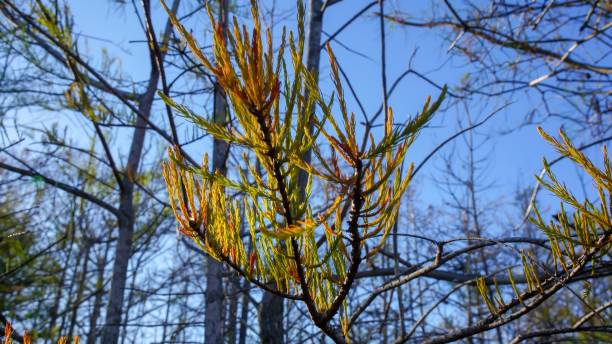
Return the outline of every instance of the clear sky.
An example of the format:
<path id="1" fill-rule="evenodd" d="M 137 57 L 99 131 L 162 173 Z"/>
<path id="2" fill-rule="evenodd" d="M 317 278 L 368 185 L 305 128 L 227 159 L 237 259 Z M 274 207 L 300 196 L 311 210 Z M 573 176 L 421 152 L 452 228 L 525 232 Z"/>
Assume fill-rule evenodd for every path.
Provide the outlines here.
<path id="1" fill-rule="evenodd" d="M 471 103 L 469 111 L 459 106 L 450 107 L 439 113 L 430 128 L 425 130 L 413 147 L 408 159 L 418 162 L 435 146 L 468 122 L 468 114 L 475 123 L 505 103 L 513 103 L 475 131 L 476 142 L 488 139 L 477 152 L 478 158 L 487 158 L 484 181 L 495 185 L 486 196 L 491 199 L 501 197 L 503 201 L 511 201 L 517 185 L 533 185 L 533 176 L 540 171 L 542 156 L 550 158 L 557 156 L 538 135 L 534 126 L 527 126 L 505 134 L 501 133 L 517 126 L 529 111 L 538 105 L 523 93 L 517 93 L 511 96 L 483 99 Z M 136 80 L 146 79 L 149 65 L 146 45 L 142 40 L 143 36 L 131 4 L 120 5 L 106 0 L 70 1 L 75 17 L 75 33 L 84 33 L 81 39 L 94 57 L 99 49 L 106 49 L 109 55 L 119 59 L 123 71 Z M 389 86 L 405 71 L 413 54 L 412 68 L 440 85 L 447 84 L 452 89 L 463 76 L 470 73 L 470 66 L 450 55 L 448 43 L 442 40 L 438 31 L 402 27 L 394 24 L 387 24 L 387 76 Z M 379 9 L 375 5 L 340 34 L 331 45 L 370 117 L 380 106 L 382 97 L 380 57 L 380 34 L 378 18 L 375 14 Z M 389 100 L 398 121 L 407 119 L 420 109 L 427 95 L 436 96 L 440 91 L 414 75 L 408 75 L 398 86 Z M 434 181 L 443 165 L 439 157 L 431 160 L 421 174 L 419 194 L 424 203 L 441 204 L 443 190 Z M 333 6 L 324 15 L 324 33 L 333 33 L 359 10 L 371 1 L 345 0 Z M 416 18 L 431 11 L 430 2 L 388 1 L 387 12 L 400 11 Z M 277 1 L 275 27 L 277 34 L 280 24 L 295 30 L 295 3 L 291 1 Z M 205 11 L 201 11 L 186 23 L 195 32 L 208 30 L 208 21 Z M 321 57 L 321 84 L 324 90 L 330 90 L 329 66 L 324 51 Z M 438 154 L 460 157 L 464 149 L 463 140 L 457 139 L 455 149 L 451 144 Z M 157 34 L 161 32 L 166 17 L 158 3 L 153 1 Z M 567 181 L 575 180 L 575 171 L 567 164 L 560 164 L 555 170 Z M 345 90 L 350 107 L 359 120 L 361 113 L 347 86 Z M 546 130 L 556 133 L 561 123 L 551 120 L 543 124 Z M 238 1 L 237 14 L 244 17 L 248 13 L 243 1 Z M 269 8 L 271 1 L 264 1 L 262 13 Z M 193 8 L 181 7 L 179 16 Z"/>

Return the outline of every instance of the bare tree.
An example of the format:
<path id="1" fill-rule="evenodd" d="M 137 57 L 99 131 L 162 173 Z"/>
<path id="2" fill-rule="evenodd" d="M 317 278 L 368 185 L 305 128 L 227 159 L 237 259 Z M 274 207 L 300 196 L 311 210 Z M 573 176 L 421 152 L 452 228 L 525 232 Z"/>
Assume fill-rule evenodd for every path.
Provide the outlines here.
<path id="1" fill-rule="evenodd" d="M 497 98 L 501 96 L 524 95 L 533 100 L 533 110 L 523 116 L 526 124 L 543 121 L 548 117 L 560 119 L 571 132 L 588 132 L 592 136 L 598 138 L 609 136 L 610 89 L 612 69 L 607 58 L 611 43 L 609 32 L 611 15 L 607 3 L 600 1 L 497 1 L 492 3 L 479 3 L 468 1 L 446 1 L 442 4 L 432 3 L 429 15 L 416 18 L 412 13 L 389 13 L 385 16 L 389 21 L 414 29 L 436 30 L 445 38 L 449 52 L 475 69 L 466 75 L 458 89 L 463 96 Z"/>

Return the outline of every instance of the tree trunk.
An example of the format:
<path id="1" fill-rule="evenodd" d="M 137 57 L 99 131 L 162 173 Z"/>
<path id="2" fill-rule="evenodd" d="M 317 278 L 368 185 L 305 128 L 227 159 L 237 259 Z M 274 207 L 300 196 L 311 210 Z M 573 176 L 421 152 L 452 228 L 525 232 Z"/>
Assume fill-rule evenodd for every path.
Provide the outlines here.
<path id="1" fill-rule="evenodd" d="M 222 280 L 223 267 L 221 263 L 208 256 L 207 257 L 206 289 L 205 314 L 205 334 L 206 342 L 211 343 L 221 343 L 223 340 L 223 300 L 224 296 Z M 213 147 L 213 170 L 218 170 L 225 175 L 225 160 L 228 149 L 225 141 L 214 140 Z M 225 99 L 218 95 L 223 93 L 216 85 L 214 100 L 215 102 L 215 121 L 217 118 L 219 108 L 225 108 Z M 225 114 L 225 111 L 220 112 Z"/>
<path id="2" fill-rule="evenodd" d="M 238 315 L 238 295 L 240 288 L 240 282 L 237 275 L 230 277 L 231 281 L 229 289 L 229 293 L 231 297 L 228 309 L 227 324 L 227 334 L 226 336 L 228 344 L 235 344 L 236 342 L 237 325 Z"/>
<path id="3" fill-rule="evenodd" d="M 152 68 L 147 90 L 140 102 L 138 109 L 140 115 L 137 120 L 127 162 L 126 174 L 122 181 L 123 187 L 120 193 L 120 199 L 118 223 L 119 230 L 115 253 L 111 282 L 109 300 L 106 312 L 106 319 L 103 331 L 102 344 L 114 344 L 118 343 L 123 304 L 129 259 L 132 252 L 132 237 L 134 229 L 133 180 L 137 175 L 143 149 L 146 130 L 146 122 L 149 118 L 153 101 L 159 78 L 159 74 L 152 59 L 151 64 Z"/>
<path id="4" fill-rule="evenodd" d="M 249 288 L 248 282 L 245 280 L 243 284 L 243 292 L 241 300 L 241 304 L 240 327 L 238 344 L 246 344 L 246 337 L 248 326 L 248 321 L 249 297 L 249 291 L 248 286 Z"/>
<path id="5" fill-rule="evenodd" d="M 284 305 L 283 298 L 268 292 L 265 292 L 259 307 L 260 342 L 266 344 L 282 344 L 284 338 L 283 321 Z"/>
<path id="6" fill-rule="evenodd" d="M 207 343 L 222 343 L 224 323 L 223 318 L 223 300 L 224 296 L 222 280 L 222 264 L 207 256 L 206 292 L 205 309 L 205 337 Z M 213 143 L 213 169 L 223 174 L 226 174 L 226 162 L 229 151 L 229 146 L 227 142 L 215 139 Z M 225 94 L 219 85 L 215 83 L 214 100 L 214 123 L 223 124 L 227 123 L 227 104 Z M 228 0 L 219 0 L 219 21 L 224 31 L 227 26 Z"/>
<path id="7" fill-rule="evenodd" d="M 318 84 L 318 78 L 319 70 L 321 38 L 323 21 L 322 0 L 310 0 L 309 17 L 308 29 L 306 45 L 306 66 L 309 71 L 314 74 L 315 80 Z M 305 190 L 308 177 L 304 171 L 300 172 L 298 179 L 299 186 L 301 190 Z M 311 151 L 309 150 L 305 153 L 304 160 L 306 162 L 310 162 L 311 158 Z M 310 122 L 310 131 L 312 131 L 313 124 Z"/>

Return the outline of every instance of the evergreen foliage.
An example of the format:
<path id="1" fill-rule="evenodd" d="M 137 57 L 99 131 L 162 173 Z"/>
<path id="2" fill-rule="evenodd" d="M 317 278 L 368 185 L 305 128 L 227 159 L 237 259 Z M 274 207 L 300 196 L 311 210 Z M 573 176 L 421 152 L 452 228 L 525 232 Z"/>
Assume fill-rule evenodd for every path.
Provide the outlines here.
<path id="1" fill-rule="evenodd" d="M 241 28 L 234 18 L 233 32 L 223 32 L 209 9 L 209 16 L 214 28 L 214 61 L 209 60 L 198 48 L 198 44 L 166 7 L 173 24 L 196 57 L 215 77 L 226 93 L 239 127 L 220 126 L 164 96 L 165 101 L 192 122 L 218 139 L 240 146 L 255 156 L 262 172 L 244 154 L 244 163 L 250 173 L 240 173 L 240 180 L 233 180 L 215 171 L 209 172 L 207 156 L 199 169 L 186 164 L 178 149 L 169 149 L 169 161 L 162 166 L 173 210 L 181 232 L 191 238 L 211 256 L 226 263 L 258 286 L 285 297 L 304 301 L 315 324 L 333 338 L 338 336 L 329 326 L 329 321 L 340 312 L 343 334 L 347 336 L 348 326 L 345 301 L 363 259 L 375 255 L 382 246 L 397 217 L 399 199 L 409 185 L 413 165 L 403 175 L 400 170 L 408 150 L 422 128 L 426 126 L 444 98 L 445 89 L 433 103 L 428 97 L 420 113 L 406 123 L 395 126 L 391 108 L 387 116 L 383 136 L 377 140 L 372 134 L 364 147 L 358 145 L 355 116 L 347 110 L 338 70 L 332 50 L 327 48 L 336 93 L 328 99 L 323 95 L 302 60 L 304 45 L 304 6 L 298 2 L 298 33 L 283 34 L 278 52 L 273 50 L 270 30 L 261 27 L 257 5 L 252 1 L 253 28 L 250 35 L 245 25 Z M 335 193 L 330 204 L 317 213 L 311 207 L 313 178 L 327 184 Z M 304 172 L 309 176 L 306 190 L 299 189 L 298 176 Z M 247 219 L 249 236 L 243 236 L 240 224 L 243 217 Z M 315 160 L 309 163 L 303 157 L 310 149 L 314 154 Z M 229 195 L 231 190 L 238 191 L 243 197 Z M 335 113 L 334 101 L 339 109 L 339 117 Z M 248 252 L 245 240 L 253 244 Z M 286 48 L 290 57 L 289 63 L 285 57 Z M 329 145 L 329 155 L 324 148 Z"/>

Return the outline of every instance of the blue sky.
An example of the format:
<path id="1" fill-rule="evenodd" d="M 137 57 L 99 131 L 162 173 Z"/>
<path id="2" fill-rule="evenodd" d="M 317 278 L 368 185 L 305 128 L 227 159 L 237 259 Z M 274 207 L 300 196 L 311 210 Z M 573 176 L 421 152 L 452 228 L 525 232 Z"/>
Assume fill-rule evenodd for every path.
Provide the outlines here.
<path id="1" fill-rule="evenodd" d="M 555 158 L 555 153 L 538 135 L 534 126 L 528 126 L 504 135 L 500 133 L 518 125 L 529 110 L 535 106 L 524 94 L 518 93 L 513 96 L 479 101 L 468 111 L 474 123 L 504 104 L 513 103 L 476 131 L 476 139 L 490 138 L 478 154 L 487 159 L 485 180 L 496 185 L 487 196 L 491 198 L 502 197 L 510 201 L 517 185 L 533 185 L 533 176 L 540 170 L 542 157 Z M 123 70 L 135 80 L 144 80 L 148 75 L 148 57 L 142 33 L 130 4 L 122 6 L 103 0 L 71 1 L 72 10 L 75 15 L 76 32 L 87 33 L 81 39 L 81 44 L 85 44 L 93 57 L 101 48 L 119 59 Z M 470 68 L 449 54 L 447 45 L 435 31 L 402 27 L 389 23 L 386 27 L 387 35 L 387 76 L 389 85 L 407 68 L 409 59 L 414 53 L 413 68 L 439 84 L 456 85 L 465 74 L 470 72 Z M 378 19 L 374 14 L 378 9 L 376 5 L 337 37 L 342 44 L 332 43 L 334 51 L 350 79 L 367 112 L 370 116 L 380 106 L 382 92 L 380 72 L 380 36 Z M 458 123 L 467 123 L 467 113 L 460 107 L 453 107 L 438 114 L 431 127 L 424 131 L 413 147 L 408 159 L 418 162 L 434 147 L 458 129 Z M 427 95 L 436 96 L 440 91 L 413 75 L 404 79 L 391 96 L 389 102 L 398 121 L 406 119 L 420 109 Z M 330 34 L 370 1 L 351 0 L 332 6 L 325 14 L 324 31 Z M 438 159 L 432 159 L 421 173 L 420 195 L 425 203 L 439 204 L 444 196 L 431 177 L 438 176 L 443 163 Z M 427 2 L 388 1 L 387 12 L 397 10 L 417 18 L 431 10 Z M 276 23 L 277 32 L 281 23 L 295 30 L 294 1 L 278 1 L 276 12 L 287 18 Z M 208 30 L 208 19 L 203 9 L 187 23 L 202 41 L 203 35 L 196 32 Z M 326 54 L 322 53 L 320 79 L 323 90 L 330 90 L 329 66 Z M 153 0 L 154 16 L 157 34 L 161 33 L 166 16 L 158 3 Z M 554 169 L 567 181 L 575 180 L 575 170 L 565 163 Z M 347 87 L 345 91 L 351 109 L 359 119 L 361 114 Z M 464 146 L 459 138 L 455 151 L 449 146 L 439 154 L 460 154 Z M 543 126 L 550 132 L 556 132 L 561 123 L 548 120 Z M 237 12 L 243 15 L 248 13 L 242 5 Z M 180 15 L 188 11 L 187 7 L 181 7 Z M 357 54 L 346 49 L 342 45 L 358 52 Z"/>

